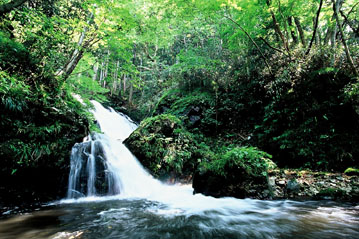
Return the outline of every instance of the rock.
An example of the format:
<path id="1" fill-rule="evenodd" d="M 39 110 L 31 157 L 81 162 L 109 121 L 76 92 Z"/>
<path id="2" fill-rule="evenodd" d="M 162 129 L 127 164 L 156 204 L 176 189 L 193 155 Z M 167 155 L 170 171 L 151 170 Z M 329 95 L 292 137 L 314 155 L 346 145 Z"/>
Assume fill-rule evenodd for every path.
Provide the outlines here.
<path id="1" fill-rule="evenodd" d="M 197 123 L 201 118 L 200 116 L 190 116 L 189 119 L 191 124 L 193 125 Z"/>
<path id="2" fill-rule="evenodd" d="M 321 181 L 316 183 L 318 184 L 316 185 L 320 186 L 324 186 L 325 184 L 325 182 L 323 181 Z"/>
<path id="3" fill-rule="evenodd" d="M 282 180 L 277 183 L 280 185 L 285 185 L 285 181 L 283 180 Z"/>
<path id="4" fill-rule="evenodd" d="M 301 186 L 297 181 L 296 179 L 292 179 L 287 182 L 287 186 L 286 189 L 288 193 L 298 193 L 300 190 Z"/>
<path id="5" fill-rule="evenodd" d="M 236 148 L 229 151 L 219 159 L 209 163 L 201 164 L 199 168 L 194 176 L 193 183 L 194 192 L 216 197 L 230 196 L 240 198 L 260 198 L 258 199 L 270 198 L 272 190 L 267 175 L 267 165 L 262 158 L 270 155 L 253 148 L 241 147 L 243 148 Z"/>
<path id="6" fill-rule="evenodd" d="M 155 177 L 168 178 L 168 175 L 173 175 L 176 177 L 187 177 L 193 174 L 198 160 L 202 157 L 201 153 L 204 149 L 199 153 L 201 147 L 194 139 L 192 134 L 187 131 L 180 120 L 176 116 L 168 114 L 164 114 L 149 118 L 141 122 L 140 126 L 123 142 L 129 149 L 139 160 Z"/>
<path id="7" fill-rule="evenodd" d="M 268 182 L 271 187 L 275 187 L 275 177 L 269 177 L 269 181 Z"/>

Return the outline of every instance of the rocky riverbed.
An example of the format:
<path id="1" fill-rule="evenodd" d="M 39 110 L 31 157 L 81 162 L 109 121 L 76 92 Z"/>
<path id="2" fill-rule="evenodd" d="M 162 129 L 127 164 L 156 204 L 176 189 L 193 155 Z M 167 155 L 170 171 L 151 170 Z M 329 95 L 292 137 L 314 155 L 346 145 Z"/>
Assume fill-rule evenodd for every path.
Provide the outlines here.
<path id="1" fill-rule="evenodd" d="M 269 183 L 272 189 L 272 193 L 274 199 L 296 199 L 300 200 L 311 199 L 326 199 L 331 200 L 354 201 L 359 201 L 359 175 L 354 175 L 350 176 L 345 174 L 339 173 L 317 172 L 302 170 L 303 171 L 295 170 L 274 170 L 269 172 Z M 269 196 L 271 192 L 264 191 L 265 196 Z"/>

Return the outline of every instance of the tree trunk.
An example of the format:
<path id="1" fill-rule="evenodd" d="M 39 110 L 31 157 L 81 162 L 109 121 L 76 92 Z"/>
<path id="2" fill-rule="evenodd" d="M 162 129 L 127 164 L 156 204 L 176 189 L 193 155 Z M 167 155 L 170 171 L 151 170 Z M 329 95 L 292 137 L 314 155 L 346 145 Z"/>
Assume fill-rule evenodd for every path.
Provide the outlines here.
<path id="1" fill-rule="evenodd" d="M 116 92 L 117 88 L 117 82 L 118 74 L 119 66 L 119 62 L 117 59 L 116 63 L 115 72 L 114 70 L 113 77 L 113 85 L 111 93 L 111 97 L 113 93 Z"/>
<path id="2" fill-rule="evenodd" d="M 299 19 L 298 17 L 294 17 L 295 23 L 298 30 L 301 42 L 303 46 L 307 45 L 305 43 L 305 39 L 304 32 Z"/>
<path id="3" fill-rule="evenodd" d="M 336 0 L 332 0 L 333 5 L 333 9 L 335 17 L 339 30 L 339 31 L 341 35 L 342 43 L 344 47 L 347 59 L 349 63 L 352 68 L 355 75 L 355 76 L 359 77 L 358 72 L 355 66 L 349 50 L 348 46 L 347 46 L 344 34 L 341 23 L 339 17 L 337 5 L 335 1 Z"/>
<path id="4" fill-rule="evenodd" d="M 289 17 L 288 18 L 288 23 L 290 30 L 293 41 L 296 46 L 298 43 L 298 38 L 294 29 L 293 28 L 293 23 L 292 16 L 291 16 Z"/>
<path id="5" fill-rule="evenodd" d="M 84 49 L 90 46 L 91 41 L 88 41 L 84 42 L 88 28 L 89 27 L 85 26 L 82 32 L 78 41 L 76 49 L 72 53 L 71 57 L 64 67 L 57 72 L 56 71 L 56 75 L 64 75 L 63 80 L 64 78 L 64 81 L 69 77 L 75 68 L 82 57 L 84 52 Z M 90 24 L 90 22 L 93 17 L 93 13 L 90 13 L 89 19 L 86 24 Z"/>
<path id="6" fill-rule="evenodd" d="M 98 70 L 99 66 L 98 68 L 98 63 L 95 63 L 93 67 L 94 73 L 93 77 L 92 78 L 95 82 L 97 80 Z"/>
<path id="7" fill-rule="evenodd" d="M 284 47 L 284 49 L 286 49 L 289 53 L 289 49 L 287 40 L 282 32 L 280 28 L 280 24 L 279 24 L 273 11 L 270 8 L 270 12 L 272 17 L 274 28 L 275 31 L 280 40 L 281 40 Z M 266 2 L 269 9 L 271 6 L 271 0 L 267 0 Z M 280 4 L 280 2 L 278 3 Z M 280 7 L 280 5 L 278 6 Z M 279 10 L 280 12 L 280 9 Z"/>
<path id="8" fill-rule="evenodd" d="M 320 41 L 319 32 L 317 29 L 315 36 L 315 42 L 314 40 L 315 45 L 319 46 L 320 45 Z M 317 26 L 316 18 L 313 18 L 313 28 L 314 30 L 315 26 Z"/>
<path id="9" fill-rule="evenodd" d="M 310 52 L 314 41 L 316 37 L 318 27 L 319 19 L 319 18 L 323 4 L 323 0 L 320 0 L 320 2 L 318 10 L 316 16 L 313 34 L 309 45 L 307 50 L 305 54 L 306 55 L 308 55 Z"/>
<path id="10" fill-rule="evenodd" d="M 130 88 L 129 97 L 128 101 L 129 105 L 132 105 L 133 93 L 133 85 L 131 81 L 130 84 Z"/>
<path id="11" fill-rule="evenodd" d="M 126 90 L 126 85 L 127 81 L 126 83 L 127 79 L 126 74 L 124 74 L 123 83 L 123 91 L 125 96 Z"/>
<path id="12" fill-rule="evenodd" d="M 280 26 L 277 20 L 273 11 L 270 11 L 272 18 L 274 26 L 275 31 L 281 40 L 284 47 L 284 49 L 286 49 L 289 53 L 289 49 L 287 41 L 285 37 L 280 28 Z"/>

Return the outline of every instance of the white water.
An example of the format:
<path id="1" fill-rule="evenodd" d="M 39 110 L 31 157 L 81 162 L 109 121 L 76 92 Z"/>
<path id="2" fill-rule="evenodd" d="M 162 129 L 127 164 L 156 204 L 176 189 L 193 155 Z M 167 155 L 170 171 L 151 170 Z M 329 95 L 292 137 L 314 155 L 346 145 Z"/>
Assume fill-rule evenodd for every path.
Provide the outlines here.
<path id="1" fill-rule="evenodd" d="M 264 201 L 248 199 L 242 200 L 231 198 L 222 198 L 218 199 L 200 194 L 193 195 L 193 188 L 189 185 L 182 186 L 178 185 L 166 185 L 155 179 L 148 173 L 126 147 L 121 143 L 138 127 L 129 118 L 112 110 L 105 109 L 99 102 L 91 101 L 95 107 L 93 113 L 101 128 L 103 135 L 97 135 L 96 141 L 101 143 L 109 172 L 113 181 L 109 187 L 113 190 L 115 195 L 99 197 L 95 194 L 87 193 L 88 196 L 77 199 L 71 199 L 63 200 L 62 203 L 69 203 L 96 202 L 119 199 L 134 200 L 143 199 L 163 203 L 164 207 L 155 206 L 147 210 L 157 214 L 168 216 L 187 215 L 206 215 L 206 213 L 215 211 L 216 215 L 212 215 L 218 224 L 226 227 L 235 221 L 239 220 L 244 222 L 259 219 L 255 213 L 259 213 L 264 217 L 269 217 L 264 220 L 275 220 L 278 218 L 285 218 L 286 220 L 295 222 L 298 218 L 292 214 L 288 213 L 290 210 L 306 203 L 289 201 Z M 102 214 L 111 213 L 114 209 L 102 212 Z M 320 218 L 327 221 L 327 214 Z M 260 230 L 274 230 L 274 228 L 264 228 Z M 250 214 L 244 212 L 251 212 Z"/>
<path id="2" fill-rule="evenodd" d="M 87 197 L 76 199 L 63 200 L 62 202 L 68 203 L 90 201 L 99 201 L 115 199 L 123 199 L 140 198 L 163 203 L 169 207 L 165 210 L 154 209 L 159 213 L 172 214 L 193 213 L 216 209 L 221 209 L 228 212 L 234 210 L 238 212 L 245 208 L 248 210 L 256 200 L 239 200 L 232 198 L 226 198 L 218 199 L 211 197 L 204 196 L 200 194 L 193 195 L 193 188 L 189 185 L 166 185 L 155 179 L 148 173 L 126 147 L 121 143 L 138 127 L 124 115 L 118 113 L 111 109 L 109 110 L 105 108 L 98 102 L 92 101 L 95 108 L 93 113 L 103 133 L 97 140 L 101 142 L 106 159 L 108 170 L 112 175 L 114 180 L 114 184 L 119 185 L 119 194 L 105 197 L 95 196 L 92 190 L 88 190 Z M 69 187 L 72 184 L 70 179 Z M 93 184 L 92 180 L 88 179 Z"/>

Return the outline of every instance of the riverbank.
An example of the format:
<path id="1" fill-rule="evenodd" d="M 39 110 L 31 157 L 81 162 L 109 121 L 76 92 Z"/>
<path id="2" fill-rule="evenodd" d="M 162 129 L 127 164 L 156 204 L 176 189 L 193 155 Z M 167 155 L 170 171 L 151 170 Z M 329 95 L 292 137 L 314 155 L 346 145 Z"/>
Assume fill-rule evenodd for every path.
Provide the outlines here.
<path id="1" fill-rule="evenodd" d="M 278 170 L 273 170 L 269 172 L 269 185 L 271 186 L 274 199 L 283 199 L 306 200 L 329 200 L 346 201 L 359 202 L 359 175 L 354 175 L 350 176 L 343 173 L 317 172 L 307 170 L 283 169 Z"/>

